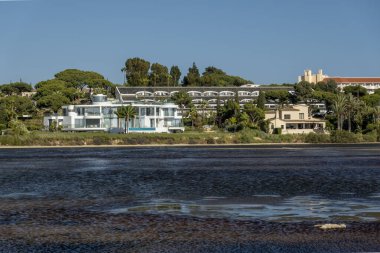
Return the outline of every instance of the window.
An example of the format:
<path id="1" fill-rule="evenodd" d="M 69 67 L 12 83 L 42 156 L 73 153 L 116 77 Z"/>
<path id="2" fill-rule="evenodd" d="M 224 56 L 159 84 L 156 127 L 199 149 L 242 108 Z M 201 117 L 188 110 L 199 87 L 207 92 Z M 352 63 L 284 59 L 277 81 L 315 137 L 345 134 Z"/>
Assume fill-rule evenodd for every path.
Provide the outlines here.
<path id="1" fill-rule="evenodd" d="M 99 128 L 100 126 L 100 119 L 86 119 L 86 128 Z"/>
<path id="2" fill-rule="evenodd" d="M 113 111 L 111 107 L 103 107 L 102 110 L 102 114 L 108 116 L 108 117 L 112 117 L 113 115 Z"/>
<path id="3" fill-rule="evenodd" d="M 154 114 L 154 108 L 148 108 L 150 107 L 146 108 L 146 116 L 153 116 Z"/>
<path id="4" fill-rule="evenodd" d="M 85 108 L 85 115 L 87 114 L 89 116 L 100 115 L 100 107 L 88 107 L 90 108 Z"/>
<path id="5" fill-rule="evenodd" d="M 289 119 L 287 120 L 291 119 L 291 115 L 289 114 L 284 114 L 284 119 Z"/>
<path id="6" fill-rule="evenodd" d="M 86 111 L 84 109 L 86 108 L 80 107 L 79 108 L 75 108 L 77 109 L 77 113 L 79 116 L 84 115 L 84 111 Z"/>
<path id="7" fill-rule="evenodd" d="M 84 128 L 85 127 L 85 123 L 83 119 L 75 119 L 75 128 Z"/>
<path id="8" fill-rule="evenodd" d="M 304 119 L 304 113 L 299 113 L 299 119 Z"/>
<path id="9" fill-rule="evenodd" d="M 164 116 L 174 116 L 174 112 L 175 112 L 174 108 L 164 108 L 163 110 Z"/>

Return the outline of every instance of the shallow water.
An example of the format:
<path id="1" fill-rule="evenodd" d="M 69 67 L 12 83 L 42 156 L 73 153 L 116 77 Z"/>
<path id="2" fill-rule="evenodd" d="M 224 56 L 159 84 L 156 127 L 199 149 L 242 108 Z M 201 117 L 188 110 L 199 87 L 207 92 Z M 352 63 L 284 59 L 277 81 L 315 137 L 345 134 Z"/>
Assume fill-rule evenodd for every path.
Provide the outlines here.
<path id="1" fill-rule="evenodd" d="M 190 147 L 86 148 L 18 149 L 0 149 L 0 229 L 11 229 L 11 233 L 1 237 L 0 249 L 8 250 L 12 249 L 41 250 L 69 245 L 67 249 L 58 247 L 59 251 L 72 251 L 78 244 L 86 250 L 110 250 L 109 237 L 117 235 L 121 238 L 110 245 L 123 245 L 124 250 L 147 252 L 167 251 L 174 252 L 183 229 L 192 227 L 193 231 L 182 243 L 199 241 L 196 233 L 207 233 L 209 228 L 205 228 L 209 221 L 217 227 L 226 220 L 246 224 L 261 221 L 266 227 L 287 226 L 308 222 L 310 227 L 318 223 L 341 222 L 358 226 L 376 226 L 369 231 L 361 227 L 368 239 L 355 239 L 349 246 L 359 250 L 375 250 L 378 241 L 369 239 L 379 233 L 377 227 L 380 221 L 380 145 L 287 145 L 281 146 L 228 146 Z M 147 235 L 150 228 L 145 224 L 162 224 L 162 216 L 176 226 L 172 229 L 179 232 L 165 242 L 152 236 L 143 247 L 127 245 L 123 236 L 135 230 L 128 230 L 121 234 L 114 232 L 115 227 L 130 221 L 140 216 L 138 223 Z M 238 241 L 244 241 L 248 246 L 236 251 L 267 249 L 294 249 L 273 238 L 278 229 L 264 230 L 273 234 L 269 242 L 258 244 L 250 236 L 249 230 L 242 232 L 236 238 L 237 229 L 233 226 L 222 233 L 235 233 L 235 239 L 221 239 L 217 245 L 207 242 L 200 248 L 188 247 L 196 252 L 215 252 L 235 250 Z M 305 239 L 303 244 L 309 252 L 329 249 L 320 244 L 310 246 Z M 85 225 L 92 229 L 99 229 L 100 236 L 86 236 L 81 227 Z M 28 232 L 33 242 L 27 246 L 22 238 Z M 77 228 L 78 238 L 65 236 Z M 40 233 L 51 232 L 53 228 L 55 232 L 54 239 Z M 41 227 L 39 231 L 29 231 L 29 226 Z M 298 238 L 289 237 L 294 248 Z M 85 224 L 84 217 L 94 220 Z M 59 246 L 54 246 L 54 240 L 61 241 Z M 190 222 L 180 226 L 178 221 Z M 67 220 L 63 217 L 63 213 L 71 217 Z M 194 225 L 199 219 L 202 225 Z M 155 251 L 153 245 L 161 245 Z M 115 223 L 113 219 L 123 219 Z M 220 248 L 226 242 L 226 248 Z M 111 225 L 112 231 L 107 230 Z"/>

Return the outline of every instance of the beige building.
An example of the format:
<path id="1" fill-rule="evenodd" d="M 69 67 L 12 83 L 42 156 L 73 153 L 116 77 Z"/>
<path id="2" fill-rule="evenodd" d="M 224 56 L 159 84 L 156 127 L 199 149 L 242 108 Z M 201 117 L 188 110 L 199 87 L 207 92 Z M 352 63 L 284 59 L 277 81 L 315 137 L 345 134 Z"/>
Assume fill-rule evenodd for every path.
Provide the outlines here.
<path id="1" fill-rule="evenodd" d="M 326 75 L 324 75 L 322 69 L 319 69 L 317 74 L 313 74 L 311 70 L 304 70 L 304 75 L 300 76 L 298 76 L 298 82 L 305 81 L 316 84 L 316 83 L 321 82 L 321 81 L 326 82 L 329 80 L 335 80 L 337 84 L 338 87 L 342 92 L 344 87 L 351 86 L 361 86 L 367 89 L 367 90 L 369 94 L 373 94 L 374 93 L 376 89 L 380 89 L 380 77 L 330 77 Z"/>
<path id="2" fill-rule="evenodd" d="M 313 74 L 311 70 L 304 70 L 304 75 L 302 76 L 298 76 L 298 82 L 305 81 L 310 82 L 308 83 L 313 83 L 315 84 L 322 81 L 329 76 L 325 75 L 324 76 L 322 69 L 319 69 L 317 74 Z"/>
<path id="3" fill-rule="evenodd" d="M 309 111 L 309 107 L 306 105 L 295 105 L 290 107 L 273 110 L 265 112 L 265 119 L 269 121 L 270 133 L 273 133 L 274 128 L 281 128 L 283 134 L 293 134 L 312 133 L 310 132 L 319 133 L 323 133 L 326 126 L 325 120 L 314 118 L 312 117 Z"/>

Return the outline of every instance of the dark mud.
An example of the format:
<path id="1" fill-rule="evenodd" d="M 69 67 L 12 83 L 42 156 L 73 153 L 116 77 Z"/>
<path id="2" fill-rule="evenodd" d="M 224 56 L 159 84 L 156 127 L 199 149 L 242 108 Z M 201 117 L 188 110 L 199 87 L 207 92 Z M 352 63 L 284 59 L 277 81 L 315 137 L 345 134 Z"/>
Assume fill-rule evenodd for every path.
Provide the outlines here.
<path id="1" fill-rule="evenodd" d="M 347 252 L 380 251 L 380 145 L 348 145 L 342 146 L 320 145 L 270 147 L 201 147 L 189 148 L 179 147 L 139 148 L 32 149 L 0 150 L 0 252 Z M 322 223 L 345 223 L 347 228 L 324 231 L 314 226 Z"/>

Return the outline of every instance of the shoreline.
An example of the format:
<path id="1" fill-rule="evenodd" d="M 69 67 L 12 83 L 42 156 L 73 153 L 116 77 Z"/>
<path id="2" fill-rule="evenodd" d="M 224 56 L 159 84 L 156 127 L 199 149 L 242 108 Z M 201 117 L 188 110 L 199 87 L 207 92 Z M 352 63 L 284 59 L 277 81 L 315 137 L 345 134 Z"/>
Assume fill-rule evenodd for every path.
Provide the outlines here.
<path id="1" fill-rule="evenodd" d="M 268 147 L 293 146 L 337 146 L 341 147 L 348 146 L 380 146 L 380 142 L 364 142 L 360 143 L 239 143 L 217 144 L 134 144 L 106 145 L 96 145 L 92 144 L 88 145 L 50 145 L 52 146 L 44 145 L 33 145 L 27 146 L 23 145 L 19 146 L 15 145 L 3 145 L 5 146 L 0 145 L 0 149 L 32 149 L 63 148 L 130 148 L 163 147 L 242 147 L 246 147 L 253 146 L 257 147 L 262 146 Z"/>

